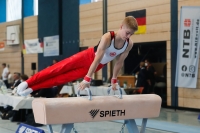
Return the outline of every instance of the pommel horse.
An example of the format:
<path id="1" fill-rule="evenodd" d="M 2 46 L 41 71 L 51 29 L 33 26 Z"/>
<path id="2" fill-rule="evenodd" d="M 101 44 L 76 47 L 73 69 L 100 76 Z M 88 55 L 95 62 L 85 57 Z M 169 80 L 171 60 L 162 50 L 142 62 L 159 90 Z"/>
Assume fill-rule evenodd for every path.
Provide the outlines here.
<path id="1" fill-rule="evenodd" d="M 63 98 L 38 98 L 33 100 L 32 105 L 34 115 L 36 123 L 47 125 L 49 133 L 53 133 L 51 125 L 54 124 L 62 124 L 62 127 L 60 133 L 70 133 L 75 123 L 92 122 L 101 121 L 124 120 L 125 124 L 127 127 L 129 133 L 139 133 L 139 130 L 134 119 L 139 118 L 143 119 L 141 128 L 140 133 L 145 133 L 146 124 L 148 118 L 158 117 L 160 113 L 161 103 L 161 98 L 157 95 L 153 94 L 131 95 L 122 95 L 122 90 L 118 87 L 119 95 L 109 96 L 93 96 L 90 90 L 87 87 L 86 89 L 88 93 L 88 97 L 80 97 L 80 91 L 78 91 L 77 97 Z M 111 89 L 108 89 L 108 94 L 110 94 Z"/>

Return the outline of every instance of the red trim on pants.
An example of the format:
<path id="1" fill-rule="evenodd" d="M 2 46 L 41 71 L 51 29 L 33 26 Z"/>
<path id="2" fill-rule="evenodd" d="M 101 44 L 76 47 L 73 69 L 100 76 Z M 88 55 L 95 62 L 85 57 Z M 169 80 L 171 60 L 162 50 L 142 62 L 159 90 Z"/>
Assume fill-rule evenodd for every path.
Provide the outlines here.
<path id="1" fill-rule="evenodd" d="M 86 75 L 95 57 L 94 48 L 90 48 L 88 49 L 83 51 L 76 54 L 57 63 L 37 73 L 31 77 L 26 81 L 28 84 L 28 86 L 34 90 L 37 90 L 43 88 L 51 88 L 51 87 L 67 83 L 77 79 L 82 78 Z M 101 69 L 104 65 L 100 64 L 99 64 L 95 72 L 96 72 Z"/>

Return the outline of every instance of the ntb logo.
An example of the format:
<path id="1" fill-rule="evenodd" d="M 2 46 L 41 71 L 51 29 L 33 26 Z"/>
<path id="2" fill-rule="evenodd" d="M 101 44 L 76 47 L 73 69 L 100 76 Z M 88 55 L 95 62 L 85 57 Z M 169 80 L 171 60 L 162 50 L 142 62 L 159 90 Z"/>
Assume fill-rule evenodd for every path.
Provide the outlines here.
<path id="1" fill-rule="evenodd" d="M 184 26 L 186 27 L 190 27 L 191 23 L 191 20 L 189 19 L 185 19 L 184 22 Z"/>

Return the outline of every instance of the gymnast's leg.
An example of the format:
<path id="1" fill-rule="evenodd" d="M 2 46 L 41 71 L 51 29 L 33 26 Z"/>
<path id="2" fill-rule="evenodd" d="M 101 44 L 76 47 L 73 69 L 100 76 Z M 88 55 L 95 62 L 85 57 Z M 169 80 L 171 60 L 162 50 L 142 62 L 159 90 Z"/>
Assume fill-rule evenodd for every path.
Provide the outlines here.
<path id="1" fill-rule="evenodd" d="M 57 63 L 52 66 L 45 69 L 37 73 L 26 81 L 21 83 L 18 87 L 17 91 L 18 93 L 25 90 L 27 88 L 34 85 L 44 82 L 50 78 L 55 77 L 59 76 L 57 75 L 62 75 L 63 73 L 67 73 L 68 71 L 75 70 L 81 68 L 89 68 L 91 64 L 94 59 L 95 54 L 94 53 L 94 49 L 92 48 L 90 48 L 86 50 L 72 56 Z"/>
<path id="2" fill-rule="evenodd" d="M 67 72 L 45 80 L 45 82 L 41 82 L 32 86 L 29 87 L 34 91 L 42 88 L 50 88 L 54 86 L 65 84 L 65 83 L 70 82 L 76 80 L 80 78 L 83 78 L 87 73 L 89 68 L 82 68 L 73 70 Z"/>
<path id="3" fill-rule="evenodd" d="M 21 96 L 26 96 L 32 92 L 39 89 L 44 88 L 51 88 L 51 87 L 67 83 L 68 82 L 70 82 L 76 80 L 80 78 L 82 78 L 87 74 L 89 67 L 88 65 L 88 67 L 78 68 L 80 69 L 75 69 L 59 75 L 53 77 L 48 79 L 43 82 L 39 82 L 39 83 L 32 86 L 29 86 L 30 88 L 24 90 L 19 92 L 18 94 L 23 95 Z M 96 70 L 95 72 L 96 72 L 102 68 L 103 66 L 104 65 L 99 65 Z"/>

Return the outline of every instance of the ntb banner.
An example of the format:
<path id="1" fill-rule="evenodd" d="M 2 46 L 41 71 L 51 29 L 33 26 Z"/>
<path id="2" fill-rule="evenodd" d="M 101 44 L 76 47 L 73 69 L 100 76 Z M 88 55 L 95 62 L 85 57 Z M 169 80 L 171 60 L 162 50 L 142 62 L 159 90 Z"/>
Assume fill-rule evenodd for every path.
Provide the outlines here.
<path id="1" fill-rule="evenodd" d="M 190 88 L 196 88 L 198 75 L 198 67 L 199 57 L 200 33 L 200 7 L 191 7 L 187 6 L 181 8 L 181 12 L 180 23 L 179 34 L 178 45 L 177 58 L 176 77 L 176 85 L 177 87 Z"/>

